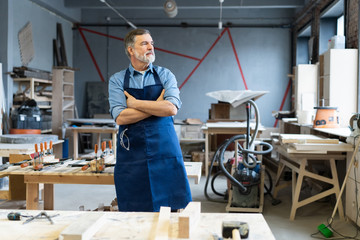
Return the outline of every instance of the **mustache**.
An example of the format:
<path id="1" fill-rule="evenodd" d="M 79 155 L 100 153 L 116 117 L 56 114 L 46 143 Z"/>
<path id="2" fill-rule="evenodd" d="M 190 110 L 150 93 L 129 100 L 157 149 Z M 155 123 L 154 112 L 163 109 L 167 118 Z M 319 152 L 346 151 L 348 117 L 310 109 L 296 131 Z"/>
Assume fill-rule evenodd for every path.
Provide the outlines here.
<path id="1" fill-rule="evenodd" d="M 154 51 L 150 50 L 151 51 L 147 51 L 145 54 L 146 56 L 149 52 L 150 53 L 154 55 Z"/>

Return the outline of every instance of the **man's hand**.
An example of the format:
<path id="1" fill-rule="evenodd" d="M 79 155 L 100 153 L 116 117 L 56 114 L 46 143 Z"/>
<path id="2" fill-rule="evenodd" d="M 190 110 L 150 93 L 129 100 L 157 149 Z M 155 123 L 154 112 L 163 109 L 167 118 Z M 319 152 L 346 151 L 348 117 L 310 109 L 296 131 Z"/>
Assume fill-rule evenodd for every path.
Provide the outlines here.
<path id="1" fill-rule="evenodd" d="M 126 103 L 127 103 L 127 107 L 130 108 L 135 108 L 135 106 L 137 99 L 135 98 L 126 91 L 124 91 L 124 93 L 127 98 Z"/>
<path id="2" fill-rule="evenodd" d="M 164 97 L 165 89 L 163 89 L 160 95 L 157 99 L 156 101 L 160 101 L 164 100 Z"/>

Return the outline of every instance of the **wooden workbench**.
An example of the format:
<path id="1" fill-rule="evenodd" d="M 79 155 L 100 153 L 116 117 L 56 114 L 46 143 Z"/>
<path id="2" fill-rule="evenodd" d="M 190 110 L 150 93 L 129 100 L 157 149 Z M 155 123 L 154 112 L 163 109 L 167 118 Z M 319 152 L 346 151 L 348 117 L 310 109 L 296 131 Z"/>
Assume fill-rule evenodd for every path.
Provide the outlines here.
<path id="1" fill-rule="evenodd" d="M 54 210 L 54 184 L 95 184 L 114 185 L 114 180 L 113 167 L 107 167 L 103 173 L 92 173 L 89 167 L 86 171 L 82 171 L 80 167 L 70 167 L 67 165 L 78 162 L 74 160 L 66 162 L 62 165 L 58 165 L 45 167 L 42 171 L 34 171 L 31 166 L 22 169 L 20 166 L 12 166 L 5 170 L 0 172 L 0 178 L 6 176 L 23 176 L 26 187 L 26 209 L 34 210 L 35 209 L 39 209 L 39 184 L 44 184 L 44 210 Z M 197 185 L 201 176 L 201 163 L 195 162 L 186 162 L 185 166 L 188 178 L 194 178 Z"/>
<path id="2" fill-rule="evenodd" d="M 346 152 L 352 152 L 354 147 L 350 144 L 340 142 L 337 144 L 315 143 L 299 143 L 283 144 L 274 146 L 275 150 L 279 153 L 280 157 L 278 170 L 275 182 L 274 197 L 276 198 L 278 191 L 286 185 L 280 185 L 279 182 L 280 178 L 285 167 L 292 169 L 292 204 L 290 216 L 290 220 L 294 220 L 297 209 L 318 200 L 330 195 L 335 194 L 336 198 L 339 198 L 340 188 L 335 160 L 346 160 Z M 305 177 L 329 184 L 332 187 L 310 197 L 300 200 L 300 194 L 303 181 Z M 314 160 L 320 160 L 325 162 L 323 164 L 330 165 L 331 177 L 327 177 L 313 171 L 311 165 Z M 340 218 L 343 219 L 344 215 L 343 206 L 341 200 L 338 209 Z M 293 136 L 296 141 L 296 134 L 280 134 L 280 143 L 282 136 Z M 301 137 L 306 135 L 297 134 L 299 142 L 307 141 Z M 314 136 L 309 140 L 316 140 L 320 137 Z M 330 140 L 338 140 L 336 139 L 327 139 Z"/>
<path id="3" fill-rule="evenodd" d="M 22 217 L 21 221 L 8 221 L 7 214 L 12 210 L 0 210 L 0 239 L 5 240 L 21 239 L 23 240 L 38 239 L 49 240 L 58 239 L 61 232 L 67 227 L 72 224 L 79 224 L 79 219 L 86 214 L 100 215 L 104 214 L 104 223 L 91 239 L 112 239 L 116 240 L 123 239 L 142 240 L 153 239 L 158 219 L 159 213 L 130 212 L 97 212 L 63 211 L 45 211 L 49 216 L 60 214 L 52 219 L 55 224 L 51 224 L 47 219 L 37 219 L 25 224 L 21 224 L 27 219 Z M 201 213 L 200 219 L 195 230 L 191 234 L 190 239 L 199 240 L 211 240 L 214 233 L 221 237 L 221 226 L 223 221 L 240 221 L 247 222 L 249 226 L 249 240 L 261 239 L 274 240 L 275 238 L 272 233 L 262 214 L 220 213 Z M 179 213 L 171 213 L 170 218 L 169 235 L 169 239 L 178 239 L 178 220 Z M 39 211 L 25 211 L 19 211 L 24 215 L 37 215 Z"/>
<path id="4" fill-rule="evenodd" d="M 0 143 L 0 157 L 9 157 L 9 163 L 13 163 L 21 161 L 25 159 L 31 159 L 30 155 L 35 153 L 35 144 L 18 144 L 4 143 Z M 9 177 L 9 190 L 0 190 L 0 199 L 17 200 L 25 200 L 26 196 L 25 195 L 25 191 L 24 177 L 20 175 L 14 175 Z M 55 145 L 63 142 L 63 140 L 59 140 L 53 143 Z"/>

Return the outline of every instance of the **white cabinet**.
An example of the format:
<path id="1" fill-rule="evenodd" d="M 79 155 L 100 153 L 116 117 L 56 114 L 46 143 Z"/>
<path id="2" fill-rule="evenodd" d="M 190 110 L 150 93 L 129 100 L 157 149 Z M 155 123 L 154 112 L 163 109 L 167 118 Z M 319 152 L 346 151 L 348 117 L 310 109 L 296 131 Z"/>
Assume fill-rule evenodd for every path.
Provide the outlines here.
<path id="1" fill-rule="evenodd" d="M 295 109 L 297 113 L 303 110 L 312 111 L 315 106 L 317 106 L 317 92 L 318 66 L 314 64 L 298 64 L 295 69 Z"/>
<path id="2" fill-rule="evenodd" d="M 331 49 L 323 54 L 323 76 L 321 76 L 323 83 L 322 82 L 323 89 L 322 93 L 325 100 L 325 106 L 337 107 L 339 118 L 340 127 L 346 127 L 349 125 L 349 121 L 352 115 L 357 112 L 357 82 L 358 60 L 358 49 Z"/>

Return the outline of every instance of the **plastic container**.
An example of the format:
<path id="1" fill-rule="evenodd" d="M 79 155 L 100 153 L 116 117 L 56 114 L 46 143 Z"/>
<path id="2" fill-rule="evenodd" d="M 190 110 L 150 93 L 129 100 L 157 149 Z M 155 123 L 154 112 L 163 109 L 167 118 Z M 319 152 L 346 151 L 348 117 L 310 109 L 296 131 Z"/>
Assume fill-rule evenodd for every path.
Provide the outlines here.
<path id="1" fill-rule="evenodd" d="M 36 101 L 32 100 L 28 100 L 17 109 L 12 111 L 11 116 L 12 124 L 12 128 L 17 129 L 41 129 L 41 113 L 39 108 L 37 105 Z"/>
<path id="2" fill-rule="evenodd" d="M 332 37 L 331 36 L 331 41 L 330 48 L 333 49 L 345 49 L 345 36 L 342 36 L 336 35 Z"/>

